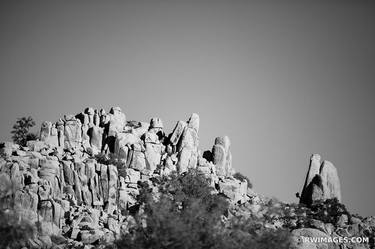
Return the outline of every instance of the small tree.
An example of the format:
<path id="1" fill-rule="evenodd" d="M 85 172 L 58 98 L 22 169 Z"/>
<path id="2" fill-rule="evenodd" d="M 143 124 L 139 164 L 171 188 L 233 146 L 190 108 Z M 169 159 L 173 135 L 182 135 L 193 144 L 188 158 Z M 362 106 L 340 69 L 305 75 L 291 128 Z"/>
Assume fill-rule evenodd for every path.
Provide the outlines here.
<path id="1" fill-rule="evenodd" d="M 13 134 L 12 137 L 13 141 L 18 144 L 22 146 L 25 146 L 27 141 L 31 140 L 36 138 L 36 135 L 29 132 L 30 128 L 34 126 L 35 126 L 35 122 L 31 116 L 27 117 L 25 117 L 19 118 L 13 126 L 13 130 L 10 132 Z"/>

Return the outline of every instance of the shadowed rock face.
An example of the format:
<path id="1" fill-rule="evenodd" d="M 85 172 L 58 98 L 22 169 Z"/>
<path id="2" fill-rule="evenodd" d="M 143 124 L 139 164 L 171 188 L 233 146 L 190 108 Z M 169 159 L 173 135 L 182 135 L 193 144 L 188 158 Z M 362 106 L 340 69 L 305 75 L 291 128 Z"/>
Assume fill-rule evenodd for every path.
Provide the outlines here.
<path id="1" fill-rule="evenodd" d="M 328 161 L 323 161 L 321 164 L 321 158 L 319 154 L 315 154 L 311 156 L 309 169 L 307 173 L 305 183 L 301 195 L 300 202 L 309 206 L 318 201 L 324 201 L 324 200 L 336 198 L 341 202 L 341 192 L 340 183 L 338 175 L 337 170 L 333 164 Z"/>

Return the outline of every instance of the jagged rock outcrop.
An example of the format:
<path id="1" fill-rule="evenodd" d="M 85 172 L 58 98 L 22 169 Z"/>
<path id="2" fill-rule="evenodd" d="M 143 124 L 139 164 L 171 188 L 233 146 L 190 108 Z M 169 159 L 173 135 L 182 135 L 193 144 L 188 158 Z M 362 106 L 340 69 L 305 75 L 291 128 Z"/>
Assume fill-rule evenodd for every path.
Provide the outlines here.
<path id="1" fill-rule="evenodd" d="M 300 199 L 300 202 L 309 206 L 310 205 L 317 201 L 323 201 L 329 199 L 336 198 L 341 202 L 341 192 L 340 183 L 337 171 L 335 167 L 332 163 L 328 161 L 323 161 L 321 164 L 321 156 L 317 154 L 314 154 L 311 156 L 309 169 L 306 176 L 305 184 L 304 184 Z"/>
<path id="2" fill-rule="evenodd" d="M 160 118 L 153 118 L 148 122 L 127 121 L 125 115 L 119 107 L 113 107 L 108 114 L 103 110 L 88 108 L 76 115 L 66 115 L 55 123 L 46 121 L 42 123 L 39 141 L 28 141 L 27 147 L 20 147 L 12 143 L 4 143 L 1 149 L 0 168 L 0 198 L 6 202 L 1 203 L 0 209 L 16 209 L 27 220 L 41 224 L 41 236 L 53 235 L 62 236 L 68 241 L 79 241 L 84 244 L 91 244 L 100 241 L 113 241 L 126 227 L 129 217 L 129 213 L 137 204 L 137 198 L 140 193 L 140 183 L 152 184 L 150 178 L 158 176 L 166 176 L 174 172 L 182 174 L 190 169 L 196 169 L 210 180 L 211 185 L 215 191 L 225 196 L 233 203 L 245 203 L 247 199 L 247 182 L 232 178 L 233 170 L 231 164 L 230 142 L 228 136 L 215 138 L 214 150 L 202 154 L 198 148 L 199 142 L 199 115 L 193 113 L 187 121 L 179 121 L 170 135 L 165 134 L 163 123 Z M 41 241 L 37 239 L 30 244 L 40 245 Z"/>

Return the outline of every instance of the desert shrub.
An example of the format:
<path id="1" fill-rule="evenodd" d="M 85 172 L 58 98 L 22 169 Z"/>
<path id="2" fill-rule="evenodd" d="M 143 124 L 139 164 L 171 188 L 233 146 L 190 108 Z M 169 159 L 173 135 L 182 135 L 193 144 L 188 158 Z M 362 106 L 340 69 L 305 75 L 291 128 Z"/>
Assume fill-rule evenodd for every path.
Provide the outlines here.
<path id="1" fill-rule="evenodd" d="M 212 193 L 212 189 L 206 178 L 193 169 L 183 175 L 173 174 L 167 177 L 162 177 L 151 179 L 158 188 L 157 194 L 146 184 L 142 185 L 142 189 L 137 201 L 141 203 L 142 209 L 135 217 L 137 225 L 128 233 L 123 235 L 116 243 L 116 248 L 143 249 L 149 248 L 158 249 L 193 249 L 235 249 L 256 248 L 267 249 L 276 248 L 285 249 L 289 244 L 289 234 L 283 230 L 263 229 L 262 223 L 254 219 L 226 219 L 229 204 L 224 197 Z"/>
<path id="2" fill-rule="evenodd" d="M 246 180 L 248 184 L 248 188 L 252 188 L 253 186 L 248 177 L 244 175 L 239 172 L 237 172 L 232 176 L 235 178 L 241 181 L 242 181 Z"/>
<path id="3" fill-rule="evenodd" d="M 35 140 L 36 135 L 29 132 L 30 128 L 34 127 L 35 126 L 35 122 L 31 116 L 27 117 L 25 117 L 19 118 L 13 126 L 13 128 L 11 132 L 13 141 L 18 144 L 22 146 L 26 146 L 27 141 L 30 140 Z"/>

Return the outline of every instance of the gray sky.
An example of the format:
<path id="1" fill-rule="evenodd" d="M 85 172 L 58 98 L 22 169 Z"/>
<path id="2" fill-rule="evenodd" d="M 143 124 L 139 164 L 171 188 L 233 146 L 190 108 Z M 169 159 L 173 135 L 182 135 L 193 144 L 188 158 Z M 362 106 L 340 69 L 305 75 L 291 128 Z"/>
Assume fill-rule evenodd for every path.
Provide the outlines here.
<path id="1" fill-rule="evenodd" d="M 177 120 L 186 120 L 193 111 L 201 116 L 200 149 L 211 149 L 215 137 L 227 134 L 232 140 L 233 166 L 251 179 L 257 191 L 284 201 L 297 201 L 294 194 L 302 188 L 311 153 L 318 153 L 337 167 L 341 181 L 344 202 L 351 211 L 366 215 L 375 215 L 375 202 L 371 192 L 375 189 L 375 119 L 374 115 L 375 41 L 375 4 L 370 1 L 271 1 L 126 1 L 119 2 L 71 1 L 0 1 L 0 80 L 1 84 L 0 113 L 0 140 L 10 140 L 10 130 L 17 117 L 32 115 L 39 123 L 44 120 L 55 121 L 65 113 L 77 113 L 87 106 L 107 108 L 120 105 L 128 119 L 147 121 L 154 116 L 162 118 L 169 133 Z"/>

